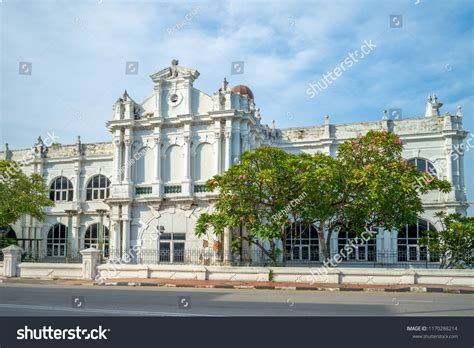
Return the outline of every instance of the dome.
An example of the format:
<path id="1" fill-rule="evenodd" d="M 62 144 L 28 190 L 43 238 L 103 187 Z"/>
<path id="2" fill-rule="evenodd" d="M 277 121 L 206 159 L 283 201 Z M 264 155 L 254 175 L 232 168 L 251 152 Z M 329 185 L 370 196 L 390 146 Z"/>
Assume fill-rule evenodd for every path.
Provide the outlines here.
<path id="1" fill-rule="evenodd" d="M 232 92 L 237 93 L 242 95 L 246 95 L 251 99 L 252 99 L 253 101 L 254 97 L 253 93 L 250 88 L 244 85 L 237 85 L 232 88 Z"/>

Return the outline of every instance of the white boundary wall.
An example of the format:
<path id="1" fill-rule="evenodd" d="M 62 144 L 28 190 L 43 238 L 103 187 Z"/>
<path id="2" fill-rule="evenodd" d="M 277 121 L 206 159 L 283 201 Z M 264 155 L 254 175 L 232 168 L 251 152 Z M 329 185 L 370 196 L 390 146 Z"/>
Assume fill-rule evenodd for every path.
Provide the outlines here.
<path id="1" fill-rule="evenodd" d="M 405 284 L 416 284 L 449 285 L 474 287 L 474 270 L 443 270 L 408 269 L 340 268 L 327 269 L 327 274 L 318 275 L 318 270 L 324 271 L 320 268 L 292 267 L 228 267 L 185 265 L 121 265 L 103 264 L 98 267 L 98 279 L 133 278 L 187 279 L 200 280 L 239 281 L 269 281 L 271 271 L 273 281 L 308 284 L 378 284 L 382 285 Z"/>
<path id="2" fill-rule="evenodd" d="M 29 278 L 46 279 L 82 279 L 82 271 L 83 265 L 80 263 L 74 264 L 76 263 L 22 263 L 18 265 L 18 271 L 19 277 Z"/>

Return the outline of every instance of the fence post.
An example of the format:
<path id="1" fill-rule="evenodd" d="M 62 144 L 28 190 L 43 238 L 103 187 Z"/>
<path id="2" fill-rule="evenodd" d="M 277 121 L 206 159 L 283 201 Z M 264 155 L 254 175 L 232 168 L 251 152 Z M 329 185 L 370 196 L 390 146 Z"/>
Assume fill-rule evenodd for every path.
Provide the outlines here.
<path id="1" fill-rule="evenodd" d="M 93 248 L 89 248 L 87 249 L 79 251 L 82 255 L 82 279 L 94 280 L 97 274 L 97 268 L 99 264 L 100 250 Z"/>
<path id="2" fill-rule="evenodd" d="M 4 261 L 3 265 L 4 269 L 4 277 L 17 277 L 18 274 L 17 269 L 18 264 L 21 262 L 21 254 L 23 249 L 15 245 L 10 245 L 2 250 L 4 257 Z"/>

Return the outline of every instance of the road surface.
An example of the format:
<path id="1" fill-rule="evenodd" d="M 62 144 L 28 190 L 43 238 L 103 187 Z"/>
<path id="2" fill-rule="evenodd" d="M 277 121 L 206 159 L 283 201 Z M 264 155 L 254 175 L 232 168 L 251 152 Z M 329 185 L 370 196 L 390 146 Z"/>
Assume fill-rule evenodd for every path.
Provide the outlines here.
<path id="1" fill-rule="evenodd" d="M 0 316 L 474 316 L 474 295 L 438 293 L 406 293 L 325 291 L 268 290 L 184 288 L 131 287 L 65 286 L 42 284 L 14 284 L 2 283 L 0 287 Z"/>

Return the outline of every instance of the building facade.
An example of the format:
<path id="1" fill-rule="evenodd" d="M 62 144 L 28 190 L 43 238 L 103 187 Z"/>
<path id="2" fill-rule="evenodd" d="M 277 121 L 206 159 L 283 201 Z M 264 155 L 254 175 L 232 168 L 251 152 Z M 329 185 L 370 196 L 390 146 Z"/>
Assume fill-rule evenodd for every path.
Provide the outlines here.
<path id="1" fill-rule="evenodd" d="M 416 244 L 423 230 L 440 227 L 434 215 L 438 211 L 465 213 L 468 207 L 464 182 L 463 155 L 459 148 L 469 133 L 463 128 L 461 107 L 453 114 L 440 114 L 441 104 L 434 95 L 428 98 L 425 115 L 421 117 L 398 119 L 384 112 L 379 121 L 345 124 L 332 124 L 328 115 L 323 125 L 283 129 L 264 124 L 251 89 L 241 84 L 230 89 L 225 78 L 217 91 L 210 95 L 193 87 L 200 72 L 179 65 L 175 59 L 170 66 L 152 75 L 153 91 L 142 103 L 135 102 L 126 91 L 113 105 L 111 119 L 106 123 L 113 140 L 106 143 L 82 144 L 79 137 L 75 145 L 48 145 L 40 137 L 32 149 L 2 151 L 1 158 L 18 161 L 26 175 L 35 172 L 43 176 L 56 206 L 46 209 L 47 217 L 43 223 L 24 215 L 15 225 L 3 228 L 3 233 L 23 241 L 23 248 L 45 252 L 50 257 L 64 257 L 67 253 L 97 245 L 122 257 L 133 248 L 158 251 L 161 262 L 182 262 L 185 250 L 202 250 L 229 255 L 233 231 L 227 230 L 223 237 L 209 236 L 199 240 L 194 233 L 196 221 L 201 213 L 211 211 L 216 194 L 207 192 L 204 183 L 214 175 L 223 173 L 239 160 L 242 152 L 266 145 L 296 153 L 303 152 L 310 153 L 321 152 L 335 156 L 339 145 L 370 130 L 384 129 L 398 134 L 405 144 L 404 157 L 416 165 L 419 170 L 427 171 L 452 183 L 454 189 L 448 194 L 432 191 L 422 196 L 425 210 L 417 224 L 400 231 L 380 231 L 375 238 L 356 250 L 350 259 L 370 262 L 376 260 L 378 252 L 387 251 L 398 261 L 424 261 L 429 257 L 426 250 Z M 297 226 L 301 231 L 297 240 L 288 239 L 289 259 L 295 261 L 318 261 L 321 257 L 315 230 L 310 226 Z M 331 242 L 333 254 L 353 236 L 348 232 L 340 232 Z"/>

